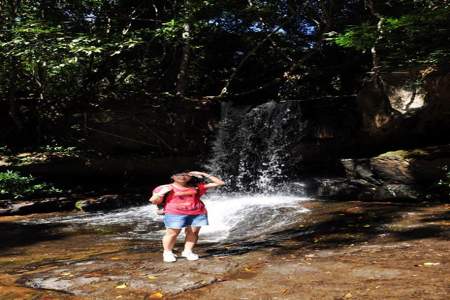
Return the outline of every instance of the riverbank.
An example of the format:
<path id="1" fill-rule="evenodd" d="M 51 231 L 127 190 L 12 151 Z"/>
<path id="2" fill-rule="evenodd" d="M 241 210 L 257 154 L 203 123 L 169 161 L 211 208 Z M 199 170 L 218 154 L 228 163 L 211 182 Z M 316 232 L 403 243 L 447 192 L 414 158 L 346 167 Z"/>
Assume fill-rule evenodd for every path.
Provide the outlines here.
<path id="1" fill-rule="evenodd" d="M 181 260 L 173 264 L 162 264 L 158 241 L 114 238 L 117 231 L 126 229 L 115 227 L 90 231 L 52 224 L 25 225 L 16 221 L 40 218 L 46 215 L 0 217 L 0 228 L 5 242 L 1 244 L 0 274 L 0 299 L 249 299 L 445 299 L 450 291 L 448 283 L 450 256 L 448 251 L 450 234 L 449 203 L 382 203 L 309 201 L 302 205 L 311 211 L 289 229 L 233 243 L 204 243 L 197 248 L 202 261 L 196 262 Z"/>

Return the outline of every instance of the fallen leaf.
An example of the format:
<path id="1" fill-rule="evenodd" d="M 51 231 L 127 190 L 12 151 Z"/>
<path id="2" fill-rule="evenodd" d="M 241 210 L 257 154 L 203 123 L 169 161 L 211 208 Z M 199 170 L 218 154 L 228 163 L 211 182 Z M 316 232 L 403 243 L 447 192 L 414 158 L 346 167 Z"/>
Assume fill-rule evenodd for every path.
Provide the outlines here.
<path id="1" fill-rule="evenodd" d="M 250 269 L 252 268 L 246 267 L 244 269 L 245 272 L 254 272 L 254 270 Z"/>
<path id="2" fill-rule="evenodd" d="M 157 278 L 157 276 L 149 275 L 146 277 L 150 280 L 156 280 Z"/>
<path id="3" fill-rule="evenodd" d="M 61 275 L 64 276 L 68 276 L 72 274 L 69 272 L 62 272 Z"/>
<path id="4" fill-rule="evenodd" d="M 155 292 L 151 294 L 149 298 L 150 299 L 159 299 L 163 298 L 163 294 L 160 292 Z"/>
<path id="5" fill-rule="evenodd" d="M 120 258 L 118 257 L 112 257 L 109 259 L 114 260 L 120 260 Z"/>
<path id="6" fill-rule="evenodd" d="M 352 298 L 352 294 L 350 292 L 348 293 L 344 296 L 344 299 L 348 299 Z"/>
<path id="7" fill-rule="evenodd" d="M 367 228 L 372 226 L 369 224 L 367 224 L 363 226 L 363 227 Z"/>
<path id="8" fill-rule="evenodd" d="M 119 289 L 123 289 L 128 287 L 126 283 L 122 283 L 124 284 L 117 285 L 115 288 Z"/>

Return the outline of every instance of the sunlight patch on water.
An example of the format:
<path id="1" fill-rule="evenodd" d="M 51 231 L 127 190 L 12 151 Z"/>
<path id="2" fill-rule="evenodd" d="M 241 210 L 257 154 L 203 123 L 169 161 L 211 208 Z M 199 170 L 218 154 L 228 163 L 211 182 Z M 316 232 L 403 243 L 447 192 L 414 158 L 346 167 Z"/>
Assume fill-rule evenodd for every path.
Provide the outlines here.
<path id="1" fill-rule="evenodd" d="M 301 206 L 301 202 L 309 199 L 295 196 L 279 195 L 251 194 L 253 195 L 215 195 L 205 198 L 205 203 L 208 210 L 208 216 L 210 225 L 202 229 L 202 240 L 215 241 L 239 239 L 255 237 L 261 234 L 272 232 L 286 227 L 293 223 L 298 222 L 298 217 L 308 211 Z"/>

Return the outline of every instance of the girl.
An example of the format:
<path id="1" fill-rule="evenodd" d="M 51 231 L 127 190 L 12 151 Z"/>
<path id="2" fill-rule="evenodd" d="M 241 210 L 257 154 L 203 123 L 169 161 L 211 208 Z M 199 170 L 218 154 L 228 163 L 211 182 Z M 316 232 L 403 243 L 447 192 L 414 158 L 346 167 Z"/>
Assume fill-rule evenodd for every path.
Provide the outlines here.
<path id="1" fill-rule="evenodd" d="M 162 240 L 164 249 L 163 258 L 163 262 L 176 262 L 176 256 L 172 251 L 178 235 L 184 227 L 186 238 L 183 253 L 182 251 L 181 256 L 189 260 L 197 260 L 199 256 L 191 251 L 198 240 L 198 236 L 201 226 L 208 225 L 207 212 L 204 203 L 199 199 L 208 189 L 224 185 L 225 183 L 219 178 L 203 172 L 192 171 L 174 174 L 171 178 L 174 181 L 170 184 L 159 186 L 153 190 L 153 194 L 149 201 L 154 204 L 163 204 L 164 210 L 164 222 L 166 229 L 166 233 Z M 190 182 L 193 176 L 200 178 L 205 178 L 211 181 L 210 183 L 202 183 L 192 186 Z"/>

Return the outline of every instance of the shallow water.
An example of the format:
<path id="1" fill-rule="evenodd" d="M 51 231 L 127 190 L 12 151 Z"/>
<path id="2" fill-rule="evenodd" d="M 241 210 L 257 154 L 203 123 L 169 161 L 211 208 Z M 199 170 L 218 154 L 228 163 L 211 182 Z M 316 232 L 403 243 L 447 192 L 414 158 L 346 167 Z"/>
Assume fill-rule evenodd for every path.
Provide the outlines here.
<path id="1" fill-rule="evenodd" d="M 448 205 L 430 206 L 411 204 L 311 201 L 293 196 L 254 195 L 249 198 L 242 195 L 211 195 L 206 199 L 212 225 L 205 230 L 202 243 L 195 251 L 202 257 L 197 263 L 181 259 L 174 264 L 162 263 L 160 238 L 162 226 L 156 217 L 154 207 L 147 206 L 104 213 L 58 213 L 10 217 L 3 217 L 0 221 L 3 238 L 0 248 L 0 299 L 151 299 L 161 295 L 176 299 L 222 299 L 224 294 L 231 299 L 253 298 L 320 299 L 342 299 L 350 291 L 362 291 L 367 294 L 356 294 L 359 299 L 383 299 L 387 298 L 410 299 L 422 294 L 426 299 L 445 299 L 448 274 Z M 379 289 L 387 280 L 398 287 L 395 291 Z M 177 254 L 184 248 L 180 242 L 174 249 Z M 233 243 L 222 242 L 240 237 L 240 241 Z M 208 239 L 220 241 L 208 244 Z M 147 219 L 147 225 L 141 225 Z"/>
<path id="2" fill-rule="evenodd" d="M 262 194 L 243 195 L 237 194 L 208 194 L 203 199 L 208 211 L 209 225 L 202 228 L 199 242 L 224 242 L 246 239 L 285 229 L 298 221 L 309 210 L 301 206 L 303 202 L 311 199 L 292 195 Z M 64 225 L 65 231 L 93 231 L 108 234 L 114 234 L 117 239 L 134 239 L 159 240 L 164 232 L 161 216 L 156 214 L 156 205 L 146 205 L 140 207 L 126 208 L 109 212 L 103 212 L 79 214 L 20 221 L 21 224 L 57 224 Z"/>

